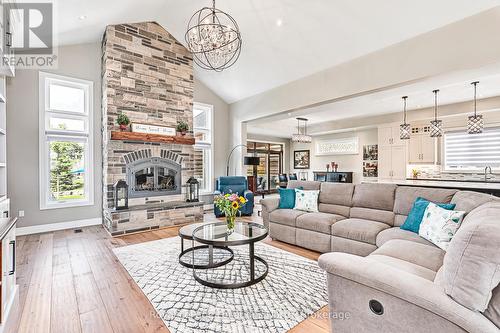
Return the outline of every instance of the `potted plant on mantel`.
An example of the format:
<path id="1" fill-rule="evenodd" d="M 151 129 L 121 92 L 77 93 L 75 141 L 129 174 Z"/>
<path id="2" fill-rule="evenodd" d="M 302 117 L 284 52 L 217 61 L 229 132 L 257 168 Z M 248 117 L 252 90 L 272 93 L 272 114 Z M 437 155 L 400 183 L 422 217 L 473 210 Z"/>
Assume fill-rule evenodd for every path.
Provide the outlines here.
<path id="1" fill-rule="evenodd" d="M 189 126 L 186 122 L 182 121 L 178 121 L 177 124 L 176 129 L 177 133 L 179 133 L 183 136 L 185 136 L 188 130 L 189 130 Z"/>
<path id="2" fill-rule="evenodd" d="M 122 113 L 120 113 L 117 118 L 117 122 L 121 131 L 123 131 L 127 130 L 129 123 L 130 125 L 130 120 L 126 114 Z"/>

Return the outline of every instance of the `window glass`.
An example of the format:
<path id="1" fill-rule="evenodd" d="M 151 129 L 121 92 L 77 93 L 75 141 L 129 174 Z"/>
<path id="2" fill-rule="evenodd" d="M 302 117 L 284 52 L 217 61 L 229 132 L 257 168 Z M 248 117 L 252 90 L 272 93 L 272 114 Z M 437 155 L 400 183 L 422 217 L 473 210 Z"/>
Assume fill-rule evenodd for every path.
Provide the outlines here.
<path id="1" fill-rule="evenodd" d="M 195 143 L 194 158 L 194 177 L 199 181 L 200 187 L 200 191 L 209 192 L 213 191 L 213 183 L 212 156 L 213 152 L 212 141 L 212 125 L 213 109 L 211 106 L 194 103 L 193 108 L 193 115 L 194 119 L 193 124 L 193 129 L 196 145 Z"/>
<path id="2" fill-rule="evenodd" d="M 78 131 L 82 132 L 85 131 L 85 121 L 82 119 L 76 119 L 57 117 L 50 117 L 49 120 L 49 129 L 54 130 L 59 130 Z"/>
<path id="3" fill-rule="evenodd" d="M 53 141 L 49 143 L 50 185 L 50 190 L 49 201 L 57 201 L 80 200 L 85 198 L 84 188 L 85 178 L 85 164 L 84 155 L 85 147 L 83 143 L 68 141 Z"/>
<path id="4" fill-rule="evenodd" d="M 70 87 L 51 83 L 49 86 L 49 110 L 55 110 L 72 112 L 85 113 L 85 90 L 81 88 L 75 87 Z"/>

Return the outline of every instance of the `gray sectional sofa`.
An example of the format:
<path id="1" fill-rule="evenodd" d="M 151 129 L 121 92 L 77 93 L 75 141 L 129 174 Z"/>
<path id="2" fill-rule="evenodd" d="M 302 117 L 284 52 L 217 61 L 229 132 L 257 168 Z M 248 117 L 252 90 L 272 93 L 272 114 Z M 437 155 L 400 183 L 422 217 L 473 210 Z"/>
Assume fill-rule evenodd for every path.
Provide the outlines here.
<path id="1" fill-rule="evenodd" d="M 497 198 L 481 193 L 448 189 L 408 187 L 389 184 L 344 184 L 291 181 L 288 188 L 302 187 L 307 190 L 320 190 L 318 213 L 310 213 L 288 209 L 278 209 L 279 199 L 272 198 L 262 200 L 262 216 L 271 238 L 324 253 L 319 259 L 319 264 L 328 274 L 329 299 L 333 332 L 500 332 L 500 255 L 500 202 Z M 422 197 L 434 202 L 455 203 L 457 209 L 468 213 L 446 252 L 414 233 L 400 229 L 417 197 Z"/>

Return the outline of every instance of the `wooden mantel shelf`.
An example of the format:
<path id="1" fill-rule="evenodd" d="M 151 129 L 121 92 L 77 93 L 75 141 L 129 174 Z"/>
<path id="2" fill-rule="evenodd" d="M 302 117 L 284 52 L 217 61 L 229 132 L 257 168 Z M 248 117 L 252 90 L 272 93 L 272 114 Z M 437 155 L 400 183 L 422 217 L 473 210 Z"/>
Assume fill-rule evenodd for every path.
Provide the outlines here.
<path id="1" fill-rule="evenodd" d="M 127 132 L 111 131 L 111 140 L 137 141 L 146 142 L 172 143 L 176 144 L 193 145 L 195 144 L 195 138 L 188 136 L 170 136 L 157 134 L 153 134 L 133 132 Z"/>

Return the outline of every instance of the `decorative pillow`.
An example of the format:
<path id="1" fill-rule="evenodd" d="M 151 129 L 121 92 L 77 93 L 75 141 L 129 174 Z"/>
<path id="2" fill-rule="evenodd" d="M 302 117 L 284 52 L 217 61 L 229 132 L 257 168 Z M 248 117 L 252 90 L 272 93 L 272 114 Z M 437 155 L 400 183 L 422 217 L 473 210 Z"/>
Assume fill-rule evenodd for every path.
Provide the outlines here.
<path id="1" fill-rule="evenodd" d="M 293 189 L 286 189 L 280 188 L 278 189 L 280 197 L 279 205 L 278 209 L 293 209 L 295 206 L 295 190 Z M 302 187 L 298 187 L 298 189 L 303 189 Z"/>
<path id="2" fill-rule="evenodd" d="M 421 223 L 424 216 L 425 211 L 430 202 L 422 197 L 418 197 L 415 201 L 410 212 L 409 213 L 403 225 L 400 226 L 401 229 L 411 231 L 415 233 L 419 233 L 419 228 Z M 446 203 L 436 203 L 438 206 L 447 210 L 451 210 L 455 209 L 456 204 Z"/>
<path id="3" fill-rule="evenodd" d="M 295 189 L 295 204 L 294 209 L 299 210 L 310 212 L 318 212 L 318 202 L 319 190 L 305 190 Z"/>
<path id="4" fill-rule="evenodd" d="M 420 236 L 428 240 L 440 248 L 446 251 L 451 240 L 457 231 L 464 217 L 465 213 L 464 211 L 460 211 L 446 210 L 431 202 L 430 201 L 424 213 L 424 216 L 420 225 L 419 232 Z"/>

